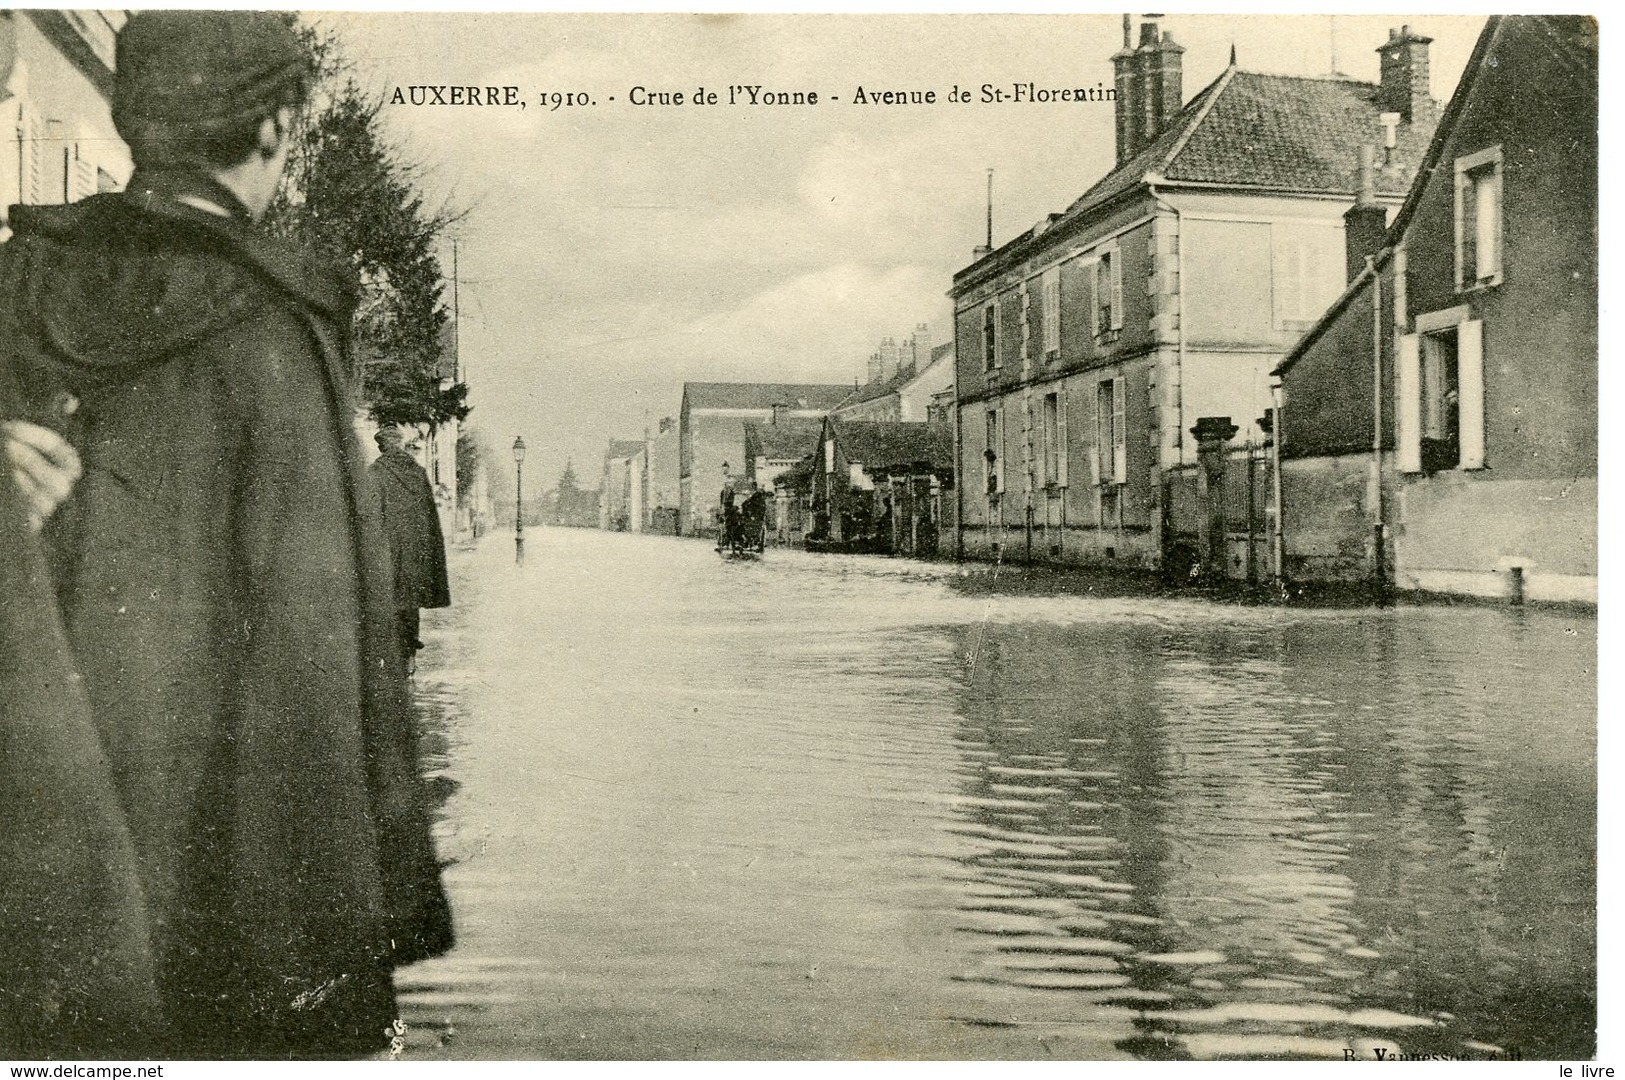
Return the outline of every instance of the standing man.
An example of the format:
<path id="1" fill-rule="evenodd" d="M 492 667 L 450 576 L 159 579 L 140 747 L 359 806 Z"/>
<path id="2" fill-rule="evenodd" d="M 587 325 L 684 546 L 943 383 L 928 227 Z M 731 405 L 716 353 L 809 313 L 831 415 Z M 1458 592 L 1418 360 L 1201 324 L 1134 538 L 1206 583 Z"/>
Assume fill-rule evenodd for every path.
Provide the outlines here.
<path id="1" fill-rule="evenodd" d="M 379 429 L 374 438 L 381 454 L 368 468 L 393 563 L 394 601 L 400 645 L 409 670 L 414 666 L 413 654 L 424 645 L 419 638 L 420 608 L 444 608 L 450 605 L 446 555 L 434 493 L 425 471 L 404 447 L 402 434 L 394 425 Z"/>
<path id="2" fill-rule="evenodd" d="M 106 1010 L 92 979 L 107 961 L 28 972 L 0 966 L 0 1042 L 72 1056 L 99 1042 L 131 1056 L 280 1058 L 356 1056 L 383 1047 L 396 1014 L 392 969 L 450 948 L 451 926 L 432 841 L 396 628 L 389 565 L 353 430 L 350 333 L 355 299 L 346 279 L 272 244 L 256 226 L 280 183 L 311 68 L 287 21 L 274 12 L 137 11 L 118 37 L 113 117 L 138 166 L 127 190 L 65 206 L 13 208 L 13 238 L 0 248 L 0 417 L 55 429 L 77 451 L 84 475 L 43 526 L 41 567 L 55 601 L 93 740 L 83 766 L 102 786 L 59 796 L 105 817 L 108 874 L 128 873 L 99 896 L 35 896 L 46 883 L 0 879 L 0 938 L 13 943 L 50 931 L 29 914 L 57 898 L 66 908 L 94 905 L 85 933 L 116 924 L 121 987 L 152 986 L 146 1007 Z M 0 806 L 0 870 L 26 863 L 35 843 Z M 12 506 L 0 543 L 13 546 L 49 499 Z"/>

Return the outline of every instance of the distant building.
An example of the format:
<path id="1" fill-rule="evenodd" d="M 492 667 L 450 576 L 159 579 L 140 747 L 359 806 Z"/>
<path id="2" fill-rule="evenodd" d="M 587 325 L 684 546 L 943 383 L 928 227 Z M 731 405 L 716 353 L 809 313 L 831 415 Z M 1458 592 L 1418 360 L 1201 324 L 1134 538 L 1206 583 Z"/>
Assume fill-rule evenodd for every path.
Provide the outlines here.
<path id="1" fill-rule="evenodd" d="M 1235 63 L 1187 103 L 1182 94 L 1182 48 L 1146 21 L 1137 48 L 1127 38 L 1116 57 L 1117 166 L 1068 208 L 973 262 L 954 276 L 960 531 L 964 554 L 988 558 L 1015 551 L 1038 560 L 1160 567 L 1190 529 L 1174 515 L 1197 485 L 1198 453 L 1191 431 L 1201 417 L 1231 417 L 1244 441 L 1262 440 L 1255 422 L 1270 405 L 1270 371 L 1341 290 L 1344 279 L 1343 215 L 1359 188 L 1358 152 L 1362 143 L 1382 146 L 1372 197 L 1386 211 L 1398 209 L 1437 121 L 1429 90 L 1428 39 L 1405 28 L 1383 44 L 1380 86 L 1340 77 L 1304 78 L 1242 72 Z"/>
<path id="2" fill-rule="evenodd" d="M 1282 488 L 1285 568 L 1294 579 L 1376 582 L 1405 590 L 1592 602 L 1597 599 L 1598 351 L 1598 61 L 1596 21 L 1579 16 L 1495 16 L 1487 23 L 1403 207 L 1388 232 L 1367 232 L 1364 251 L 1350 228 L 1351 285 L 1279 365 L 1283 388 Z"/>
<path id="3" fill-rule="evenodd" d="M 924 343 L 923 335 L 926 329 L 923 325 L 916 330 L 916 337 L 896 351 L 896 366 L 871 363 L 871 374 L 878 376 L 856 390 L 832 410 L 831 414 L 841 419 L 884 421 L 925 421 L 934 395 L 952 389 L 954 375 L 952 342 L 931 348 Z"/>
<path id="4" fill-rule="evenodd" d="M 934 554 L 944 515 L 944 493 L 951 499 L 953 484 L 953 434 L 950 424 L 889 421 L 850 421 L 830 417 L 824 421 L 812 463 L 811 488 L 814 527 L 810 539 L 853 548 L 912 554 Z"/>
<path id="5" fill-rule="evenodd" d="M 644 453 L 645 445 L 641 440 L 611 440 L 606 450 L 599 494 L 599 528 L 614 531 L 642 531 L 642 489 L 641 475 L 634 475 L 633 462 Z"/>
<path id="6" fill-rule="evenodd" d="M 822 429 L 822 419 L 786 419 L 776 421 L 748 422 L 744 425 L 745 437 L 745 478 L 761 490 L 771 492 L 778 476 L 814 451 Z"/>
<path id="7" fill-rule="evenodd" d="M 664 535 L 677 534 L 678 510 L 680 503 L 679 464 L 679 433 L 675 418 L 665 417 L 659 421 L 658 431 L 649 442 L 646 454 L 647 489 L 645 530 Z"/>
<path id="8" fill-rule="evenodd" d="M 99 192 L 122 189 L 133 169 L 128 150 L 113 127 L 110 110 L 116 34 L 126 18 L 122 12 L 78 10 L 0 10 L 0 240 L 9 234 L 3 219 L 12 204 L 48 204 L 72 202 Z"/>
<path id="9" fill-rule="evenodd" d="M 685 382 L 679 424 L 679 528 L 684 535 L 703 535 L 713 530 L 712 518 L 724 483 L 723 465 L 727 464 L 731 478 L 744 476 L 746 458 L 744 423 L 791 419 L 819 419 L 853 391 L 851 386 L 842 384 L 735 383 Z"/>

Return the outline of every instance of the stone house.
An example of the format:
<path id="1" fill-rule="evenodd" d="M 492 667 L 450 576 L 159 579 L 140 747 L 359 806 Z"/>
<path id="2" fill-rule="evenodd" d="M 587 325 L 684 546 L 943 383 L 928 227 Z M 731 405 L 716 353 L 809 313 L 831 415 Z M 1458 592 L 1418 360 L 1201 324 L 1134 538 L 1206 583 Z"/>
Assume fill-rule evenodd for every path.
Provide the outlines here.
<path id="1" fill-rule="evenodd" d="M 1367 581 L 1408 591 L 1595 602 L 1597 589 L 1598 349 L 1598 82 L 1596 22 L 1580 16 L 1494 16 L 1488 21 L 1427 154 L 1417 181 L 1387 233 L 1368 234 L 1363 250 L 1350 229 L 1350 285 L 1278 367 L 1283 389 L 1281 457 L 1284 561 L 1288 577 L 1319 581 Z"/>
<path id="2" fill-rule="evenodd" d="M 1344 217 L 1359 189 L 1358 147 L 1375 141 L 1383 150 L 1373 175 L 1373 198 L 1386 212 L 1398 209 L 1436 124 L 1436 108 L 1429 92 L 1428 38 L 1403 29 L 1382 45 L 1382 82 L 1290 77 L 1243 71 L 1235 62 L 1187 103 L 1182 96 L 1182 48 L 1148 21 L 1134 47 L 1126 20 L 1124 47 L 1116 56 L 1116 167 L 1066 209 L 992 251 L 985 248 L 954 279 L 959 540 L 963 555 L 993 559 L 1016 549 L 1036 560 L 1156 567 L 1194 526 L 1175 517 L 1197 485 L 1198 446 L 1190 431 L 1202 417 L 1232 417 L 1242 441 L 1263 441 L 1256 422 L 1271 404 L 1270 372 L 1344 284 Z"/>

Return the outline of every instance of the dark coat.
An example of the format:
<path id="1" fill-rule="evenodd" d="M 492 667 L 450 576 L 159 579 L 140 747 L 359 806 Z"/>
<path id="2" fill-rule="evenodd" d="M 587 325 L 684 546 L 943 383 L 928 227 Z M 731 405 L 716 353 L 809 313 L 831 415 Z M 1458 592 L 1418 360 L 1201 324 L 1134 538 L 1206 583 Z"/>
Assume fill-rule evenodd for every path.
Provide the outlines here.
<path id="1" fill-rule="evenodd" d="M 392 559 L 395 605 L 397 609 L 442 608 L 450 605 L 446 555 L 434 495 L 425 471 L 410 454 L 400 448 L 383 452 L 368 468 Z"/>
<path id="2" fill-rule="evenodd" d="M 350 292 L 261 239 L 251 225 L 174 202 L 174 184 L 135 177 L 127 194 L 97 196 L 67 207 L 13 209 L 14 238 L 0 249 L 0 363 L 18 412 L 60 429 L 80 451 L 86 474 L 45 533 L 66 639 L 77 662 L 110 788 L 63 797 L 117 803 L 131 846 L 149 936 L 167 1056 L 332 1056 L 376 1048 L 394 1014 L 391 968 L 448 949 L 451 933 L 418 770 L 417 736 L 398 647 L 389 566 L 351 423 Z M 8 825 L 0 847 L 20 841 Z"/>

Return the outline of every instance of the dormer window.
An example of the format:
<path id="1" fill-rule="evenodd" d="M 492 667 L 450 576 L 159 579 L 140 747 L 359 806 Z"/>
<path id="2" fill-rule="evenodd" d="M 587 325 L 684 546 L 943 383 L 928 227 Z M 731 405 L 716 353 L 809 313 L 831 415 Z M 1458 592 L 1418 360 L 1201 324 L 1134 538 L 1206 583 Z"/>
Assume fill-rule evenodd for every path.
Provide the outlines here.
<path id="1" fill-rule="evenodd" d="M 1459 292 L 1497 285 L 1502 279 L 1502 150 L 1497 146 L 1455 160 L 1456 195 L 1455 234 L 1456 240 L 1456 285 Z"/>

